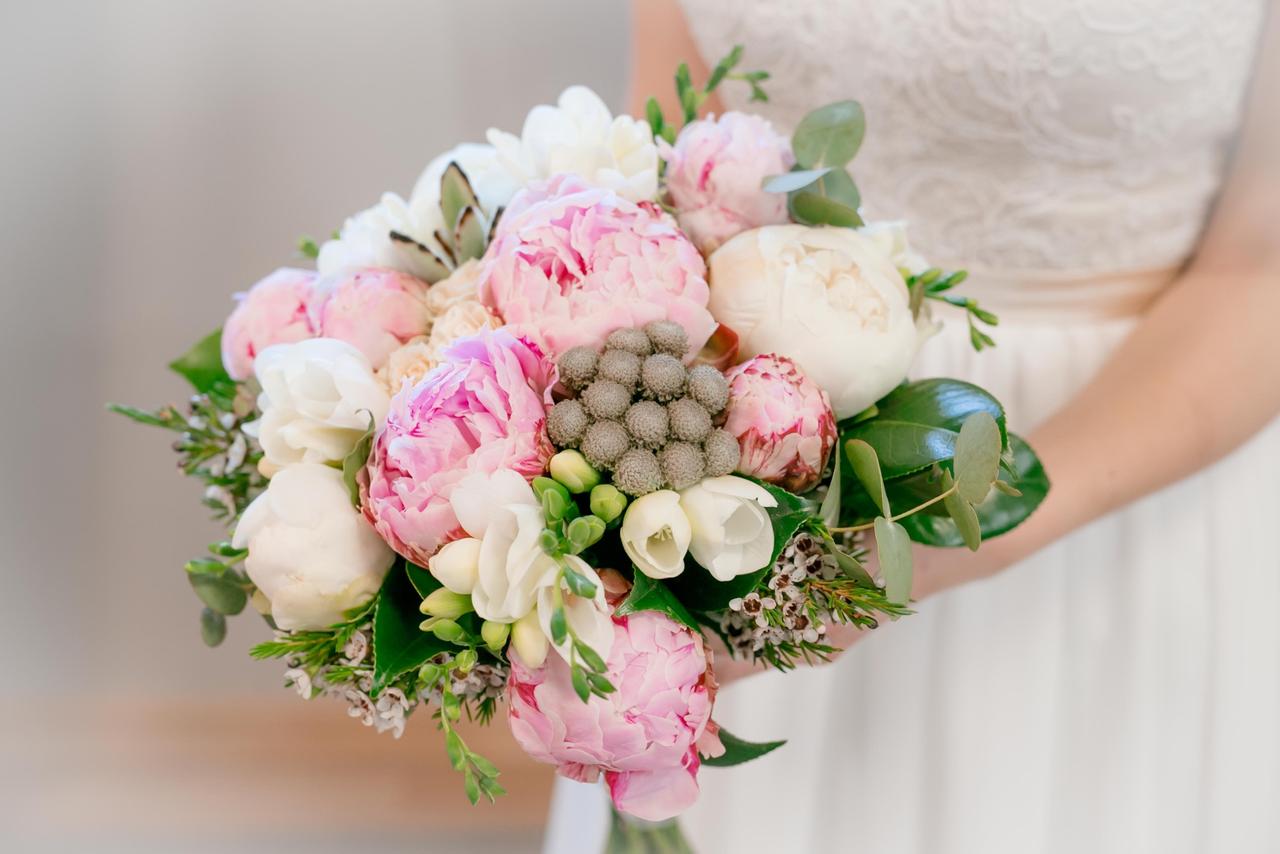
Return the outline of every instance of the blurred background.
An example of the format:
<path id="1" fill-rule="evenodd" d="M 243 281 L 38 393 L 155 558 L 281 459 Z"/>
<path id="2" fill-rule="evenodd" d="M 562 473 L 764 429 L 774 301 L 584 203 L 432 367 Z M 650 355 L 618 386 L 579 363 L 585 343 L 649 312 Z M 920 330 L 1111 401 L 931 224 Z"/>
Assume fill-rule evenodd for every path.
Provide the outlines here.
<path id="1" fill-rule="evenodd" d="M 135 425 L 104 410 L 107 400 L 152 407 L 185 398 L 184 384 L 163 366 L 226 317 L 232 296 L 278 266 L 299 262 L 295 248 L 300 235 L 324 236 L 387 189 L 406 194 L 428 159 L 459 141 L 480 141 L 490 125 L 517 131 L 529 106 L 553 101 L 568 83 L 586 82 L 620 110 L 627 66 L 627 7 L 621 0 L 339 2 L 335 0 L 46 0 L 6 3 L 0 7 L 0 251 L 7 276 L 0 291 L 0 378 L 5 406 L 0 504 L 0 847 L 12 851 L 536 851 L 552 775 L 521 756 L 501 726 L 474 738 L 476 748 L 499 763 L 510 795 L 494 807 L 469 808 L 430 721 L 416 718 L 400 742 L 350 721 L 341 702 L 301 700 L 282 686 L 281 663 L 249 661 L 246 650 L 269 634 L 254 614 L 234 618 L 224 646 L 208 651 L 199 638 L 199 605 L 180 568 L 219 535 L 200 502 L 199 486 L 176 472 L 168 433 Z"/>

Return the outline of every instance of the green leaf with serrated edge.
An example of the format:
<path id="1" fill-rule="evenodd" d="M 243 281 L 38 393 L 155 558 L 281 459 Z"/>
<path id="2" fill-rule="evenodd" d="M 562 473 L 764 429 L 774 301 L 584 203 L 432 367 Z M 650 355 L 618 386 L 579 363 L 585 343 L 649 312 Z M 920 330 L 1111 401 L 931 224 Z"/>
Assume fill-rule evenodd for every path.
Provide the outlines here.
<path id="1" fill-rule="evenodd" d="M 204 604 L 218 613 L 229 616 L 236 615 L 243 610 L 247 602 L 247 595 L 244 588 L 232 578 L 221 575 L 199 573 L 189 574 L 188 579 L 193 589 Z"/>
<path id="2" fill-rule="evenodd" d="M 800 224 L 813 225 L 826 225 L 840 227 L 856 228 L 862 226 L 864 222 L 856 209 L 808 190 L 803 190 L 789 194 L 788 208 L 793 220 Z"/>
<path id="3" fill-rule="evenodd" d="M 226 372 L 221 359 L 221 328 L 202 338 L 185 353 L 170 363 L 168 367 L 186 379 L 198 393 L 210 393 L 228 395 L 234 392 L 234 382 Z"/>
<path id="4" fill-rule="evenodd" d="M 465 208 L 470 207 L 480 209 L 480 203 L 465 173 L 457 162 L 450 162 L 441 175 L 440 198 L 440 205 L 445 227 L 451 229 L 458 224 L 460 216 Z"/>
<path id="5" fill-rule="evenodd" d="M 615 612 L 616 616 L 624 616 L 645 610 L 658 611 L 696 631 L 701 631 L 698 622 L 676 595 L 661 581 L 651 579 L 638 570 L 635 573 L 632 588 L 626 599 L 618 606 Z"/>
<path id="6" fill-rule="evenodd" d="M 999 474 L 999 465 L 1002 448 L 1002 438 L 994 418 L 988 412 L 976 412 L 964 421 L 956 441 L 953 464 L 958 493 L 962 499 L 970 504 L 977 504 L 985 500 Z"/>
<path id="7" fill-rule="evenodd" d="M 900 524 L 878 516 L 874 521 L 874 529 L 877 559 L 882 577 L 885 582 L 885 592 L 887 600 L 896 604 L 906 604 L 910 597 L 912 578 L 911 540 L 906 530 Z"/>
<path id="8" fill-rule="evenodd" d="M 762 190 L 771 193 L 788 193 L 802 189 L 813 184 L 830 172 L 833 167 L 824 167 L 818 169 L 798 170 L 766 177 L 762 182 Z"/>
<path id="9" fill-rule="evenodd" d="M 981 543 L 982 534 L 979 520 L 972 504 L 961 496 L 958 492 L 952 492 L 943 499 L 944 506 L 953 521 L 965 545 L 972 551 L 977 551 Z M 941 483 L 943 490 L 950 490 L 954 482 L 949 473 L 942 471 Z"/>
<path id="10" fill-rule="evenodd" d="M 462 211 L 454 233 L 454 241 L 457 252 L 457 261 L 459 265 L 470 259 L 479 258 L 484 252 L 485 247 L 486 231 L 480 215 L 476 208 L 468 206 Z"/>
<path id="11" fill-rule="evenodd" d="M 351 502 L 356 509 L 360 508 L 360 493 L 358 479 L 360 471 L 364 469 L 369 457 L 374 439 L 375 427 L 375 421 L 371 412 L 363 410 L 368 416 L 368 428 L 345 457 L 342 466 L 343 481 L 346 486 Z"/>
<path id="12" fill-rule="evenodd" d="M 201 612 L 200 623 L 201 637 L 206 646 L 215 647 L 221 644 L 225 638 L 227 628 L 225 616 L 206 606 Z"/>
<path id="13" fill-rule="evenodd" d="M 1001 481 L 1016 483 L 1022 495 L 1016 498 L 995 490 L 982 504 L 975 507 L 984 540 L 989 540 L 1016 528 L 1040 505 L 1050 488 L 1050 482 L 1041 463 L 1027 443 L 1017 435 L 1010 433 L 1010 445 L 1013 451 L 1015 476 L 1001 470 Z M 939 547 L 959 547 L 965 545 L 964 540 L 949 516 L 923 512 L 904 518 L 901 522 L 916 542 Z M 917 475 L 902 482 L 901 487 L 907 487 L 924 479 L 924 475 Z M 889 489 L 893 494 L 896 485 L 890 482 Z M 937 487 L 930 487 L 935 495 Z"/>
<path id="14" fill-rule="evenodd" d="M 719 738 L 725 750 L 721 756 L 703 758 L 702 764 L 713 767 L 731 767 L 760 757 L 786 744 L 785 740 L 757 743 L 753 743 L 739 738 L 721 727 L 719 731 Z"/>
<path id="15" fill-rule="evenodd" d="M 423 596 L 411 581 L 404 560 L 397 560 L 388 573 L 377 595 L 373 623 L 374 684 L 372 693 L 379 693 L 401 674 L 418 668 L 438 653 L 454 648 L 431 633 L 418 629 L 422 618 L 419 609 Z M 423 569 L 413 567 L 420 572 L 429 576 Z"/>
<path id="16" fill-rule="evenodd" d="M 792 137 L 792 148 L 797 163 L 805 168 L 815 168 L 823 166 L 843 167 L 855 157 L 862 143 L 866 128 L 863 108 L 857 101 L 847 100 L 826 105 L 808 113 L 796 127 Z"/>
<path id="17" fill-rule="evenodd" d="M 892 515 L 890 504 L 885 488 L 880 465 L 875 449 L 868 443 L 860 439 L 850 439 L 845 445 L 845 451 L 853 471 L 859 482 L 875 503 L 881 514 Z"/>
<path id="18" fill-rule="evenodd" d="M 731 599 L 744 596 L 756 587 L 773 566 L 785 545 L 800 528 L 812 521 L 817 508 L 814 502 L 802 498 L 771 484 L 761 483 L 762 487 L 771 493 L 778 503 L 776 507 L 768 509 L 774 535 L 774 544 L 769 561 L 758 570 L 737 577 L 727 582 L 718 581 L 704 568 L 691 559 L 687 560 L 685 571 L 667 582 L 677 597 L 693 612 L 704 612 L 723 610 Z"/>

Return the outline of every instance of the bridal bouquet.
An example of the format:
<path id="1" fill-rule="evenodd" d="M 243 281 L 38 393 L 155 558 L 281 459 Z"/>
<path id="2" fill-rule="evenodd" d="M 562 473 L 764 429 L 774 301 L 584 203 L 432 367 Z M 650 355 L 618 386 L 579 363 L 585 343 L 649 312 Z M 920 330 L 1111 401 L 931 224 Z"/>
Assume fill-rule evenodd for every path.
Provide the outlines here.
<path id="1" fill-rule="evenodd" d="M 243 293 L 223 326 L 170 365 L 195 387 L 189 407 L 116 411 L 176 433 L 182 471 L 204 483 L 204 500 L 231 534 L 185 566 L 209 646 L 224 639 L 227 618 L 252 606 L 277 633 L 252 655 L 285 660 L 285 679 L 303 696 L 340 697 L 364 724 L 399 735 L 414 712 L 429 710 L 471 802 L 503 793 L 495 766 L 469 748 L 456 727 L 462 715 L 488 722 L 502 705 L 513 736 L 530 755 L 578 781 L 605 778 L 617 811 L 651 821 L 674 817 L 695 802 L 701 765 L 734 765 L 780 746 L 739 739 L 716 725 L 713 648 L 781 670 L 831 656 L 833 626 L 867 627 L 910 613 L 911 543 L 972 547 L 1021 523 L 1047 493 L 1047 479 L 1030 447 L 1006 430 L 1002 406 L 980 387 L 950 379 L 906 380 L 917 351 L 935 328 L 929 307 L 942 302 L 962 309 L 975 348 L 985 347 L 994 317 L 954 290 L 965 275 L 932 269 L 909 247 L 903 223 L 864 223 L 849 166 L 865 134 L 862 107 L 850 100 L 812 111 L 787 139 L 755 114 L 696 119 L 701 102 L 720 84 L 744 82 L 762 99 L 763 72 L 740 72 L 737 48 L 698 89 L 683 66 L 675 78 L 684 114 L 671 121 L 652 100 L 645 119 L 612 115 L 592 91 L 576 86 L 530 113 L 519 136 L 490 130 L 487 144 L 464 144 L 431 161 L 407 200 L 389 192 L 322 244 L 301 243 L 316 269 L 280 268 Z"/>

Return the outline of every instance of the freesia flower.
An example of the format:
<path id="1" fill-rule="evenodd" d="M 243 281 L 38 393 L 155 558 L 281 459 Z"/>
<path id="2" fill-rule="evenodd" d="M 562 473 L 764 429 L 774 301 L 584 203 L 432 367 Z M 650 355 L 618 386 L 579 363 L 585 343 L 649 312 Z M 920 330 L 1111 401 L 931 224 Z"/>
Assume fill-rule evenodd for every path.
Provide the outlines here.
<path id="1" fill-rule="evenodd" d="M 221 351 L 224 368 L 232 379 L 242 381 L 252 376 L 255 358 L 266 348 L 275 344 L 290 343 L 314 337 L 316 333 L 307 312 L 307 305 L 312 295 L 316 274 L 310 271 L 282 267 L 258 282 L 245 293 L 236 295 L 237 305 L 225 323 L 221 339 Z"/>
<path id="2" fill-rule="evenodd" d="M 631 203 L 610 190 L 589 186 L 576 176 L 562 175 L 526 189 L 515 198 L 499 223 L 495 239 L 487 249 L 479 285 L 482 301 L 522 334 L 544 345 L 553 358 L 580 344 L 598 348 L 611 331 L 659 320 L 673 320 L 686 330 L 690 355 L 698 352 L 717 326 L 707 307 L 708 293 L 702 256 L 671 219 L 653 205 Z"/>
<path id="3" fill-rule="evenodd" d="M 639 570 L 651 578 L 660 579 L 672 578 L 683 572 L 685 557 L 690 547 L 692 536 L 690 522 L 681 506 L 681 495 L 671 490 L 658 490 L 639 497 L 627 507 L 619 533 L 619 537 L 625 551 Z"/>
<path id="4" fill-rule="evenodd" d="M 711 309 L 718 319 L 738 333 L 740 353 L 746 357 L 768 352 L 789 357 L 828 394 L 837 419 L 855 415 L 885 395 L 905 378 L 925 332 L 923 321 L 919 330 L 909 304 L 909 295 L 903 278 L 878 241 L 851 229 L 779 224 L 745 232 L 731 239 L 711 256 Z"/>
<path id="5" fill-rule="evenodd" d="M 367 602 L 377 591 L 395 556 L 363 517 L 353 509 L 341 472 L 327 465 L 300 463 L 280 471 L 244 512 L 233 534 L 233 546 L 249 550 L 244 564 L 248 576 L 269 601 L 274 622 L 283 630 L 321 630 L 341 621 L 345 611 Z"/>
<path id="6" fill-rule="evenodd" d="M 666 186 L 681 226 L 704 253 L 709 253 L 738 233 L 751 228 L 788 222 L 786 194 L 766 192 L 761 186 L 766 178 L 789 171 L 795 162 L 787 138 L 776 131 L 768 120 L 756 115 L 730 111 L 717 118 L 711 117 L 686 124 L 673 145 L 659 141 L 659 153 L 666 162 Z"/>
<path id="7" fill-rule="evenodd" d="M 262 446 L 266 462 L 276 468 L 298 463 L 341 462 L 368 429 L 371 417 L 380 426 L 388 409 L 388 397 L 374 376 L 368 359 L 352 345 L 334 339 L 314 338 L 291 344 L 275 345 L 264 350 L 255 362 L 255 371 L 262 390 L 257 402 L 263 416 L 251 425 Z"/>
<path id="8" fill-rule="evenodd" d="M 837 437 L 835 418 L 826 394 L 788 358 L 769 354 L 754 357 L 728 371 L 729 397 L 724 428 L 737 438 L 741 450 L 737 471 L 783 487 L 791 492 L 802 493 L 817 485 Z"/>
<path id="9" fill-rule="evenodd" d="M 682 491 L 679 496 L 680 506 L 687 517 L 692 534 L 688 548 L 694 559 L 718 580 L 723 581 L 761 569 L 769 563 L 774 544 L 773 527 L 766 509 L 777 506 L 777 501 L 767 490 L 750 480 L 732 475 L 705 479 L 698 484 Z"/>
<path id="10" fill-rule="evenodd" d="M 560 95 L 557 106 L 541 105 L 533 108 L 527 116 L 520 138 L 491 128 L 487 135 L 504 169 L 523 186 L 564 172 L 576 174 L 590 184 L 608 189 L 633 202 L 653 199 L 658 192 L 658 154 L 648 122 L 625 115 L 613 117 L 599 96 L 585 86 L 571 86 Z"/>
<path id="11" fill-rule="evenodd" d="M 446 350 L 447 361 L 414 386 L 407 386 L 392 398 L 386 424 L 376 438 L 362 484 L 362 506 L 381 535 L 401 554 L 423 567 L 443 544 L 465 534 L 450 498 L 457 484 L 469 473 L 491 473 L 507 467 L 528 480 L 542 473 L 553 449 L 545 431 L 546 408 L 553 379 L 553 368 L 537 348 L 500 328 L 460 340 Z"/>
<path id="12" fill-rule="evenodd" d="M 367 268 L 323 278 L 317 282 L 310 309 L 313 324 L 321 336 L 345 341 L 363 352 L 375 369 L 381 368 L 393 352 L 410 340 L 427 332 L 431 324 L 431 317 L 427 303 L 427 284 L 421 280 L 395 270 L 380 268 Z"/>
<path id="13" fill-rule="evenodd" d="M 591 696 L 585 704 L 573 691 L 569 665 L 560 657 L 550 657 L 542 668 L 532 667 L 518 649 L 511 655 L 511 673 L 507 688 L 510 727 L 516 740 L 534 759 L 557 766 L 558 774 L 578 781 L 594 781 L 603 773 L 616 809 L 653 822 L 670 818 L 686 810 L 697 799 L 700 750 L 711 756 L 720 748 L 711 723 L 714 683 L 701 637 L 659 612 L 645 611 L 612 620 L 613 639 L 606 674 L 617 690 L 606 697 Z"/>

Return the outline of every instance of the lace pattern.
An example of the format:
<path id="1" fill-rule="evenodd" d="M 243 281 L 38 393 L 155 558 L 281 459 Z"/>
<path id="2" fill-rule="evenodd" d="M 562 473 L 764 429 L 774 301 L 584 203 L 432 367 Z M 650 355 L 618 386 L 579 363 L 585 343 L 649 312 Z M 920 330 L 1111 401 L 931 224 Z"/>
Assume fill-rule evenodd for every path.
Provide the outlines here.
<path id="1" fill-rule="evenodd" d="M 1265 10 L 1263 0 L 790 0 L 784 3 L 735 0 L 685 0 L 687 19 L 703 55 L 713 61 L 738 41 L 747 46 L 747 65 L 770 69 L 770 104 L 749 104 L 739 86 L 723 89 L 728 108 L 758 110 L 783 127 L 791 127 L 810 106 L 854 96 L 866 107 L 870 132 L 853 169 L 872 217 L 910 219 L 914 243 L 933 261 L 972 266 L 1062 271 L 1105 271 L 1176 265 L 1191 255 L 1221 180 L 1227 153 L 1236 130 Z"/>

